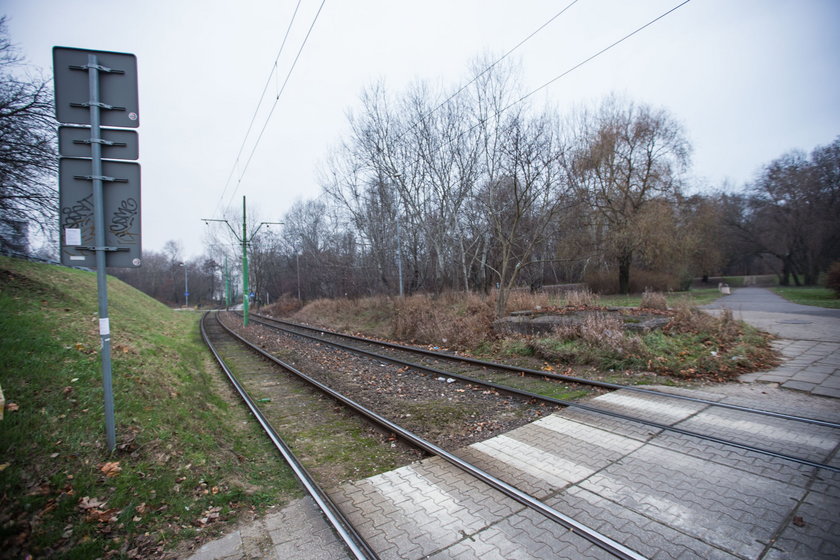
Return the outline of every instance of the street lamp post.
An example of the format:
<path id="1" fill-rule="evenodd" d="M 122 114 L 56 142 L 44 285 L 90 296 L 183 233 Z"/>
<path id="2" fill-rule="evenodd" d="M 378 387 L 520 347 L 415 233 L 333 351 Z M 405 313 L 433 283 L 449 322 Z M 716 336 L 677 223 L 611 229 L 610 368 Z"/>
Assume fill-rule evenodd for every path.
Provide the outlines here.
<path id="1" fill-rule="evenodd" d="M 184 280 L 185 286 L 184 290 L 185 300 L 185 307 L 189 309 L 189 300 L 188 277 L 188 267 L 186 262 L 183 262 L 179 265 L 184 268 Z"/>
<path id="2" fill-rule="evenodd" d="M 396 218 L 396 226 L 397 260 L 399 283 L 399 294 L 400 298 L 404 297 L 403 263 L 402 252 L 401 218 L 400 213 L 400 204 L 398 199 Z M 402 176 L 400 173 L 395 173 L 392 177 L 394 181 L 399 181 Z"/>

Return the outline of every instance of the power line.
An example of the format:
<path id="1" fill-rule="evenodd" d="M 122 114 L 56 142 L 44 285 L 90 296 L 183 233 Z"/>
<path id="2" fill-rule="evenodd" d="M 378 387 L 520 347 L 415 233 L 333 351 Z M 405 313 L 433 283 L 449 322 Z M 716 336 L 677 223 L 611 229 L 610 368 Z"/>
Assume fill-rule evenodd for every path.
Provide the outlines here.
<path id="1" fill-rule="evenodd" d="M 692 0 L 684 0 L 684 1 L 650 21 L 631 32 L 594 54 L 563 72 L 500 110 L 498 114 L 521 102 L 540 91 L 606 52 L 660 20 L 691 1 Z"/>
<path id="2" fill-rule="evenodd" d="M 481 72 L 475 76 L 467 83 L 462 86 L 441 103 L 423 115 L 406 130 L 403 135 L 416 126 L 426 118 L 444 106 L 453 99 L 515 51 L 536 35 L 580 0 L 574 0 L 565 7 L 510 49 L 499 58 L 488 66 Z"/>
<path id="3" fill-rule="evenodd" d="M 272 76 L 277 72 L 279 59 L 282 54 L 302 1 L 298 0 L 294 11 L 273 64 L 272 69 L 269 74 L 264 87 L 260 95 L 257 105 L 251 118 L 247 129 L 231 170 L 225 182 L 223 190 L 220 196 L 213 213 L 217 212 L 227 190 L 231 179 L 234 174 L 247 141 L 266 93 L 271 82 Z"/>
<path id="4" fill-rule="evenodd" d="M 292 73 L 296 66 L 302 52 L 318 19 L 326 0 L 322 1 L 304 38 L 292 64 L 276 97 L 267 117 L 245 164 L 238 180 L 235 188 L 230 197 L 231 201 L 238 189 L 253 157 L 281 96 L 284 91 Z"/>
<path id="5" fill-rule="evenodd" d="M 524 101 L 533 95 L 581 67 L 635 35 L 660 20 L 667 16 L 691 1 L 692 0 L 684 0 L 684 1 L 653 19 L 617 40 L 558 75 L 504 107 L 495 112 L 494 117 L 501 115 L 502 113 Z M 481 120 L 467 130 L 461 133 L 455 138 L 446 143 L 447 145 L 462 137 L 465 134 L 471 132 L 489 120 L 489 117 Z"/>

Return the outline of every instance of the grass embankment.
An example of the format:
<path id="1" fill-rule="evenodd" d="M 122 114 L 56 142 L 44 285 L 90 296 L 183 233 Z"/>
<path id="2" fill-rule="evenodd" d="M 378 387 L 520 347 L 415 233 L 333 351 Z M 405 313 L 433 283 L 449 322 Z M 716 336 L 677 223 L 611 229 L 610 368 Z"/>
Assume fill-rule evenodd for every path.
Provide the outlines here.
<path id="1" fill-rule="evenodd" d="M 417 295 L 402 299 L 366 298 L 355 300 L 318 300 L 296 312 L 295 319 L 334 329 L 467 352 L 489 359 L 512 361 L 520 365 L 626 382 L 671 382 L 675 380 L 727 380 L 740 373 L 763 369 L 776 364 L 777 357 L 769 343 L 769 337 L 724 313 L 719 319 L 697 311 L 694 306 L 712 301 L 721 295 L 716 289 L 680 294 L 645 294 L 636 296 L 599 298 L 591 294 L 573 292 L 562 298 L 524 292 L 513 293 L 508 303 L 508 311 L 539 310 L 560 313 L 592 311 L 594 315 L 575 328 L 558 329 L 549 335 L 533 336 L 515 335 L 499 336 L 493 329 L 493 298 L 476 294 L 445 294 L 436 297 Z M 651 305 L 654 300 L 658 303 L 651 312 L 672 317 L 671 323 L 663 329 L 637 334 L 623 330 L 618 312 L 607 313 L 607 307 Z"/>
<path id="2" fill-rule="evenodd" d="M 0 421 L 0 558 L 48 557 L 59 558 L 153 558 L 163 556 L 177 545 L 220 530 L 245 510 L 258 511 L 298 494 L 292 474 L 278 462 L 276 453 L 232 397 L 232 393 L 200 340 L 196 314 L 174 312 L 114 278 L 109 278 L 115 405 L 117 425 L 117 452 L 108 454 L 105 442 L 95 274 L 77 270 L 0 258 L 0 381 L 7 402 L 4 420 Z"/>
<path id="3" fill-rule="evenodd" d="M 819 307 L 829 308 L 840 309 L 840 300 L 833 291 L 826 288 L 818 287 L 775 287 L 774 292 L 784 298 L 794 303 Z"/>

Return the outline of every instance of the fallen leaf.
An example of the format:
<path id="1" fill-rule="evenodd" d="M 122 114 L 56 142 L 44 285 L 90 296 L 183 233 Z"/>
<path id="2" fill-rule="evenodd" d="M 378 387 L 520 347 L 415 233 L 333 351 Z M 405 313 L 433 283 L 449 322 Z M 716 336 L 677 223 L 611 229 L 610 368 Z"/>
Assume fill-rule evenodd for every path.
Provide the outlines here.
<path id="1" fill-rule="evenodd" d="M 794 525 L 798 527 L 802 527 L 806 525 L 805 524 L 803 517 L 799 516 L 794 516 L 792 521 Z"/>
<path id="2" fill-rule="evenodd" d="M 20 408 L 18 404 L 13 402 L 8 402 L 5 406 L 6 411 L 10 412 L 14 412 L 19 410 L 19 408 Z"/>
<path id="3" fill-rule="evenodd" d="M 101 523 L 112 523 L 117 521 L 117 515 L 120 511 L 116 508 L 111 508 L 106 510 L 94 509 L 89 509 L 86 518 L 89 521 L 95 521 Z"/>
<path id="4" fill-rule="evenodd" d="M 100 467 L 100 471 L 104 473 L 108 477 L 114 477 L 118 475 L 122 470 L 120 466 L 118 461 L 114 462 L 107 462 Z"/>
<path id="5" fill-rule="evenodd" d="M 96 508 L 103 506 L 107 503 L 96 498 L 91 498 L 87 496 L 80 498 L 78 506 L 79 508 L 84 510 Z"/>

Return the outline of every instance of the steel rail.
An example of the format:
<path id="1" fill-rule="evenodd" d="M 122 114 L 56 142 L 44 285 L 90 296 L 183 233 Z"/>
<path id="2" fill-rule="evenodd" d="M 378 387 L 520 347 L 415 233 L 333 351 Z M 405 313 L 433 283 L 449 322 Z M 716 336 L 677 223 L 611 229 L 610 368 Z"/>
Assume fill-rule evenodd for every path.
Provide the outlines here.
<path id="1" fill-rule="evenodd" d="M 201 320 L 201 333 L 204 340 L 231 383 L 247 406 L 295 474 L 354 557 L 360 560 L 378 560 L 379 556 L 356 530 L 350 522 L 320 487 L 271 425 L 256 405 L 253 400 L 228 367 L 209 338 L 205 326 L 205 321 L 211 312 L 207 312 Z M 219 325 L 224 326 L 219 322 L 217 314 L 213 315 Z"/>
<path id="2" fill-rule="evenodd" d="M 412 362 L 327 340 L 311 335 L 286 331 L 296 335 L 340 348 L 349 352 L 364 354 L 381 360 L 454 378 L 470 383 L 487 387 L 524 397 L 535 399 L 562 406 L 570 407 L 645 425 L 662 430 L 700 439 L 727 446 L 834 472 L 840 472 L 840 467 L 814 461 L 759 447 L 749 445 L 730 440 L 628 415 L 581 403 L 554 398 L 496 383 L 482 380 L 425 365 Z M 286 330 L 281 327 L 274 326 L 261 319 L 255 319 L 255 321 L 270 327 Z"/>
<path id="3" fill-rule="evenodd" d="M 220 322 L 219 323 L 229 334 L 256 352 L 316 387 L 328 395 L 384 428 L 399 436 L 413 445 L 444 460 L 475 477 L 523 505 L 538 512 L 547 518 L 563 526 L 614 556 L 623 560 L 645 560 L 645 557 L 622 544 L 547 505 L 536 498 L 503 481 L 436 445 L 354 401 L 248 341 Z"/>
<path id="4" fill-rule="evenodd" d="M 486 367 L 499 369 L 536 376 L 546 377 L 567 382 L 582 384 L 613 390 L 624 390 L 687 401 L 744 412 L 827 427 L 836 429 L 840 429 L 840 423 L 727 403 L 633 386 L 594 380 L 538 370 L 513 366 L 465 356 L 454 355 L 385 341 L 381 341 L 358 336 L 345 334 L 288 321 L 280 320 L 262 315 L 256 315 L 264 319 L 294 327 L 371 344 L 380 345 L 399 350 Z"/>

